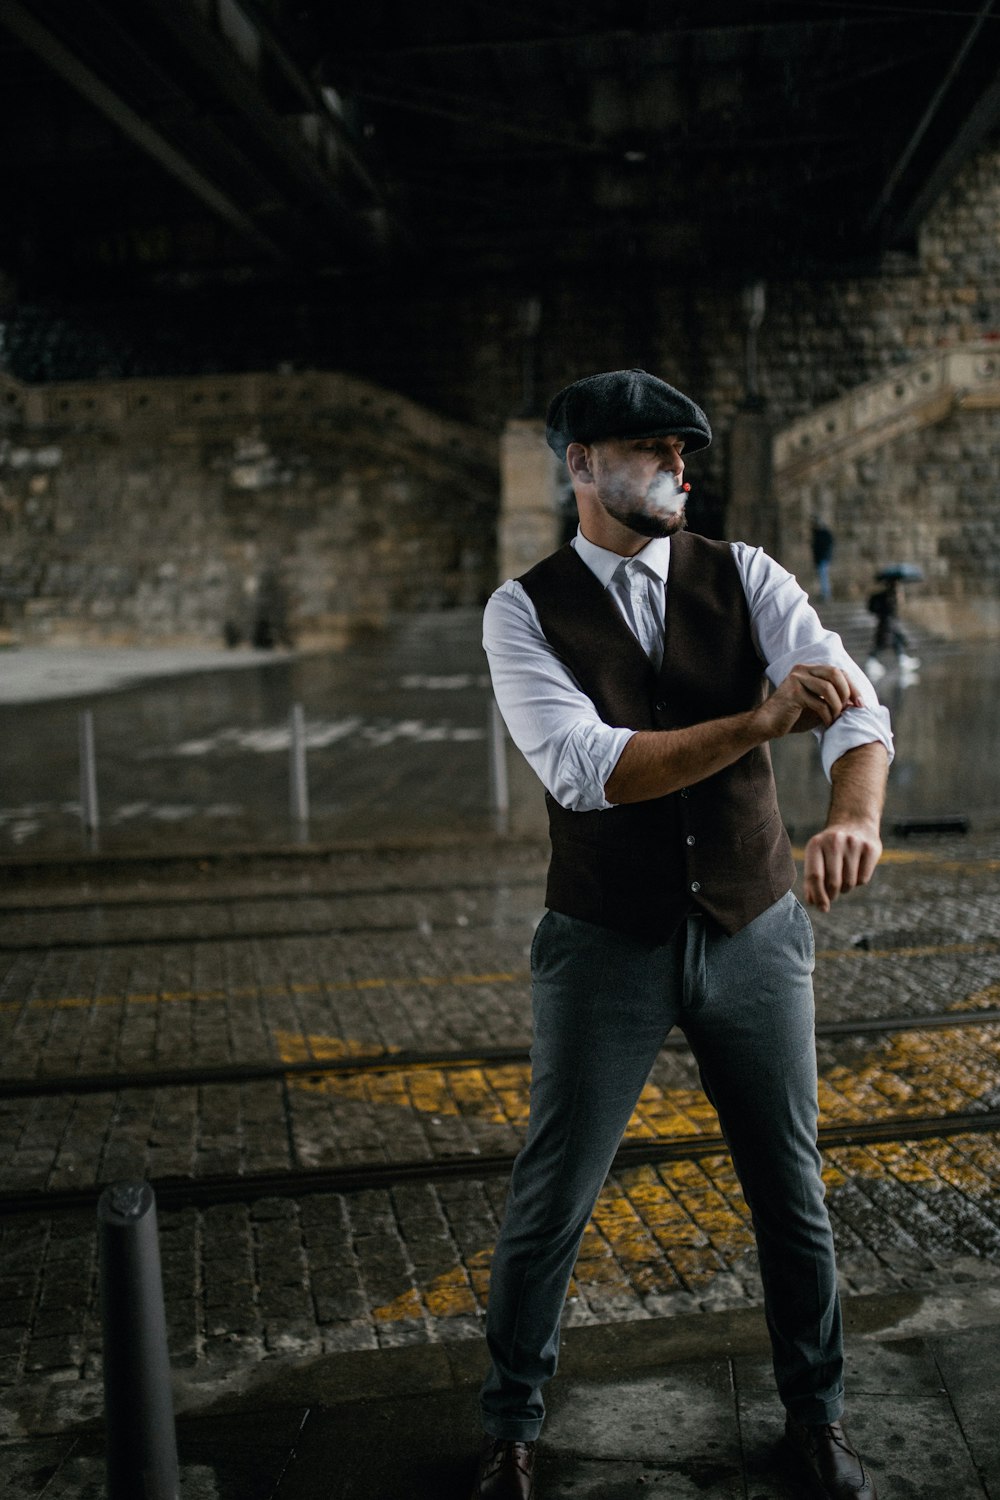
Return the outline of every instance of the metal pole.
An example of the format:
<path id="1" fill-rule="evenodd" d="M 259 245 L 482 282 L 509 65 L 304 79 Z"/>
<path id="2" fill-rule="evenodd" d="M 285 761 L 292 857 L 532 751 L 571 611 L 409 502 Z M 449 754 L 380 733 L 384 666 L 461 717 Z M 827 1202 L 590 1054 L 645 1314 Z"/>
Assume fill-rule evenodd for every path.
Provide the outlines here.
<path id="1" fill-rule="evenodd" d="M 97 1204 L 106 1425 L 108 1500 L 181 1500 L 154 1194 L 147 1182 L 120 1182 L 107 1187 Z"/>
<path id="2" fill-rule="evenodd" d="M 495 699 L 491 695 L 490 702 L 488 737 L 491 798 L 494 815 L 496 832 L 504 836 L 509 830 L 510 797 L 506 753 L 506 731 L 503 719 Z"/>
<path id="3" fill-rule="evenodd" d="M 79 713 L 80 791 L 81 820 L 85 831 L 89 834 L 96 834 L 99 826 L 99 813 L 97 789 L 93 718 L 92 712 L 88 710 Z"/>
<path id="4" fill-rule="evenodd" d="M 306 831 L 309 819 L 309 800 L 306 755 L 304 711 L 301 704 L 294 704 L 290 714 L 290 796 L 291 816 L 301 834 Z"/>

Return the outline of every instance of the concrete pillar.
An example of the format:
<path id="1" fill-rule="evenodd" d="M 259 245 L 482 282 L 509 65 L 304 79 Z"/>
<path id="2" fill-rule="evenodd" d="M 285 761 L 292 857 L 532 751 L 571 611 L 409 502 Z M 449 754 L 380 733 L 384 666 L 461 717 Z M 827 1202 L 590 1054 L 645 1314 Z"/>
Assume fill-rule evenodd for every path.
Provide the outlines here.
<path id="1" fill-rule="evenodd" d="M 498 565 L 500 581 L 519 575 L 558 547 L 560 536 L 558 502 L 561 465 L 545 442 L 543 421 L 515 419 L 508 422 L 500 440 L 501 500 L 498 530 Z"/>
<path id="2" fill-rule="evenodd" d="M 729 539 L 763 546 L 772 556 L 780 557 L 782 540 L 779 507 L 773 481 L 772 446 L 773 433 L 770 418 L 763 406 L 747 406 L 737 413 L 731 432 L 729 447 L 729 475 L 725 535 Z"/>

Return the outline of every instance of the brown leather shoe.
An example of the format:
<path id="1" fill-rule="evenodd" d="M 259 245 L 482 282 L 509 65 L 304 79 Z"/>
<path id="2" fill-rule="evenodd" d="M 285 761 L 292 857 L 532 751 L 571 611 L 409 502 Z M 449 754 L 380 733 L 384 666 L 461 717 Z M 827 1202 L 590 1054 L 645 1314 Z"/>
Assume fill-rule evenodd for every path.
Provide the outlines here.
<path id="1" fill-rule="evenodd" d="M 470 1500 L 531 1500 L 534 1493 L 533 1472 L 535 1449 L 534 1442 L 511 1441 L 485 1436 L 480 1447 L 476 1480 Z"/>
<path id="2" fill-rule="evenodd" d="M 832 1500 L 877 1500 L 875 1485 L 839 1422 L 807 1427 L 786 1414 L 785 1439 L 796 1455 L 812 1474 L 816 1485 L 816 1493 Z"/>

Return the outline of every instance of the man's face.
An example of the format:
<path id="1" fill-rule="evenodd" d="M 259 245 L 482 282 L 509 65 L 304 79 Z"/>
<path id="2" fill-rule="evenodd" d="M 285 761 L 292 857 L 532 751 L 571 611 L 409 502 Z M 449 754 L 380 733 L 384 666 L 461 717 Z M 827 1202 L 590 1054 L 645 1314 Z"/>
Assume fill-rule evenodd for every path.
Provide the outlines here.
<path id="1" fill-rule="evenodd" d="M 589 465 L 597 498 L 608 514 L 634 532 L 647 537 L 667 536 L 684 528 L 686 494 L 680 488 L 684 473 L 683 440 L 674 436 L 636 439 L 606 439 L 589 446 Z"/>

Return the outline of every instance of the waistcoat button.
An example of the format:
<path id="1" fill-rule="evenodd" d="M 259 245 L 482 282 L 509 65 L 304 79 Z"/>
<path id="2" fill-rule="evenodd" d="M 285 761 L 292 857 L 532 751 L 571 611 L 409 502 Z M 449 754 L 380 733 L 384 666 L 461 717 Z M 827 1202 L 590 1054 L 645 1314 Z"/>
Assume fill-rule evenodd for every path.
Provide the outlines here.
<path id="1" fill-rule="evenodd" d="M 682 788 L 679 792 L 679 796 L 683 799 L 687 799 L 689 795 L 688 788 Z"/>
<path id="2" fill-rule="evenodd" d="M 696 893 L 701 890 L 701 885 L 699 881 L 692 881 L 689 888 L 692 893 Z"/>
<path id="3" fill-rule="evenodd" d="M 688 846 L 692 846 L 695 844 L 696 840 L 694 835 L 689 834 L 686 839 L 686 843 Z"/>
<path id="4" fill-rule="evenodd" d="M 665 700 L 657 700 L 654 705 L 655 711 L 660 712 L 664 711 L 667 707 Z"/>

